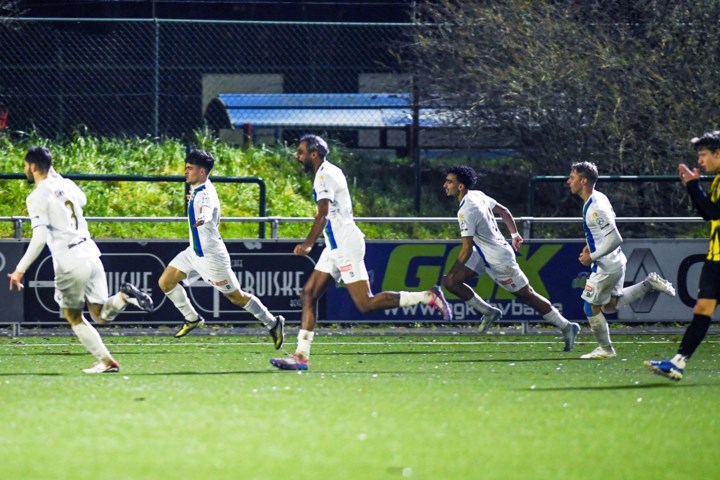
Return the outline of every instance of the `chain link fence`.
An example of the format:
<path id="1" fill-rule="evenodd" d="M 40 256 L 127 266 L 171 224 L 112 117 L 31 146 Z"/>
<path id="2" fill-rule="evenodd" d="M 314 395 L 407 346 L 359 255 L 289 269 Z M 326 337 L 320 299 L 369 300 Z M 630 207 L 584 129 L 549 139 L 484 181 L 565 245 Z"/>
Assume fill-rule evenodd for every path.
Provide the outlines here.
<path id="1" fill-rule="evenodd" d="M 408 92 L 407 73 L 400 71 L 400 64 L 391 47 L 410 40 L 413 24 L 371 24 L 232 22 L 158 20 L 82 20 L 17 18 L 0 25 L 0 102 L 7 113 L 7 126 L 12 130 L 28 131 L 34 129 L 46 136 L 64 137 L 79 129 L 106 136 L 129 135 L 182 137 L 204 126 L 207 106 L 220 94 Z"/>

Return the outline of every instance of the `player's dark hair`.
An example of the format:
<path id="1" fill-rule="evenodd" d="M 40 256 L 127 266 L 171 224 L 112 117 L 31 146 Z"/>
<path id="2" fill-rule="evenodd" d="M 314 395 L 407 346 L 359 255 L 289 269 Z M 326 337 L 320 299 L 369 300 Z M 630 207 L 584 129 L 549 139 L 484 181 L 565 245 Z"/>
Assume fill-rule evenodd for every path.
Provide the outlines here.
<path id="1" fill-rule="evenodd" d="M 593 162 L 585 161 L 580 162 L 576 162 L 571 165 L 571 170 L 576 172 L 580 176 L 587 179 L 591 185 L 595 185 L 597 181 L 599 176 L 597 166 Z"/>
<path id="2" fill-rule="evenodd" d="M 700 137 L 696 137 L 691 139 L 691 143 L 697 152 L 702 149 L 707 149 L 714 152 L 720 149 L 720 131 L 715 130 L 715 131 L 706 132 Z"/>
<path id="3" fill-rule="evenodd" d="M 187 164 L 196 165 L 202 168 L 205 168 L 209 173 L 214 166 L 215 161 L 211 154 L 206 151 L 198 150 L 191 150 L 187 155 L 185 161 Z"/>
<path id="4" fill-rule="evenodd" d="M 446 174 L 453 174 L 457 177 L 458 182 L 464 184 L 468 190 L 472 188 L 476 183 L 478 178 L 477 174 L 473 168 L 467 165 L 460 165 L 458 166 L 454 166 L 447 169 Z"/>
<path id="5" fill-rule="evenodd" d="M 310 134 L 306 134 L 299 139 L 298 144 L 305 142 L 307 147 L 308 152 L 317 151 L 320 156 L 325 159 L 329 153 L 329 149 L 327 144 L 325 140 L 320 137 L 316 135 Z"/>
<path id="6" fill-rule="evenodd" d="M 40 172 L 44 173 L 48 172 L 52 164 L 52 154 L 46 147 L 38 146 L 29 149 L 25 157 L 25 161 L 32 164 L 35 164 Z"/>

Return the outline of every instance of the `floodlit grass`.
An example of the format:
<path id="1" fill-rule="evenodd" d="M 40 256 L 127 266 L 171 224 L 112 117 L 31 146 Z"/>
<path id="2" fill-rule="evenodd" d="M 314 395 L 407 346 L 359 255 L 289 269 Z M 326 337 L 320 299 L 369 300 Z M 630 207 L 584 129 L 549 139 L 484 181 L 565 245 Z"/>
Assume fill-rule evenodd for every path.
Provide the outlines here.
<path id="1" fill-rule="evenodd" d="M 609 361 L 581 361 L 577 356 L 593 347 L 586 336 L 573 354 L 561 353 L 559 339 L 550 336 L 356 337 L 317 335 L 310 372 L 276 372 L 267 362 L 274 352 L 265 338 L 192 336 L 181 341 L 164 337 L 117 337 L 106 334 L 106 341 L 124 367 L 120 374 L 89 376 L 79 371 L 93 362 L 74 338 L 0 337 L 0 461 L 3 479 L 71 478 L 76 479 L 386 479 L 633 479 L 720 478 L 715 452 L 720 441 L 720 422 L 716 410 L 720 389 L 720 360 L 716 343 L 701 345 L 682 383 L 674 383 L 646 372 L 641 360 L 674 353 L 677 343 L 660 336 L 615 336 L 619 358 Z"/>

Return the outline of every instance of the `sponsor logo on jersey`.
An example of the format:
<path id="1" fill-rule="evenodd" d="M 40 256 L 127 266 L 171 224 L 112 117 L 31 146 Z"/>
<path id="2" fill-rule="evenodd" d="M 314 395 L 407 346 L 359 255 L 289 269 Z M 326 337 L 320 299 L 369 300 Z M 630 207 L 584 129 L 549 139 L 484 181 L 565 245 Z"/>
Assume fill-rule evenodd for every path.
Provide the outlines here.
<path id="1" fill-rule="evenodd" d="M 589 294 L 593 293 L 594 289 L 593 289 L 592 285 L 586 284 L 584 290 Z"/>
<path id="2" fill-rule="evenodd" d="M 223 286 L 228 284 L 228 280 L 226 279 L 219 281 L 214 281 L 210 280 L 209 283 L 210 283 L 214 286 L 218 287 Z"/>
<path id="3" fill-rule="evenodd" d="M 343 272 L 347 272 L 352 270 L 352 264 L 347 264 L 349 265 L 343 265 L 339 267 L 340 271 Z"/>

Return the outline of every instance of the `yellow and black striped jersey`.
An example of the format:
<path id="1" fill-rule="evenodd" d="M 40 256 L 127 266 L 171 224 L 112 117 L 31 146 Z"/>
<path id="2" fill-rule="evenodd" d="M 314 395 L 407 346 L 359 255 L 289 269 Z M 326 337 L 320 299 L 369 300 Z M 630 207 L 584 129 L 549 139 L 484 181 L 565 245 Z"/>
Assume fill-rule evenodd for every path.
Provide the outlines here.
<path id="1" fill-rule="evenodd" d="M 704 219 L 711 222 L 711 228 L 708 252 L 707 257 L 707 261 L 720 262 L 720 175 L 717 175 L 712 182 L 709 195 L 702 187 L 698 180 L 690 181 L 686 185 L 689 194 L 695 207 Z"/>

